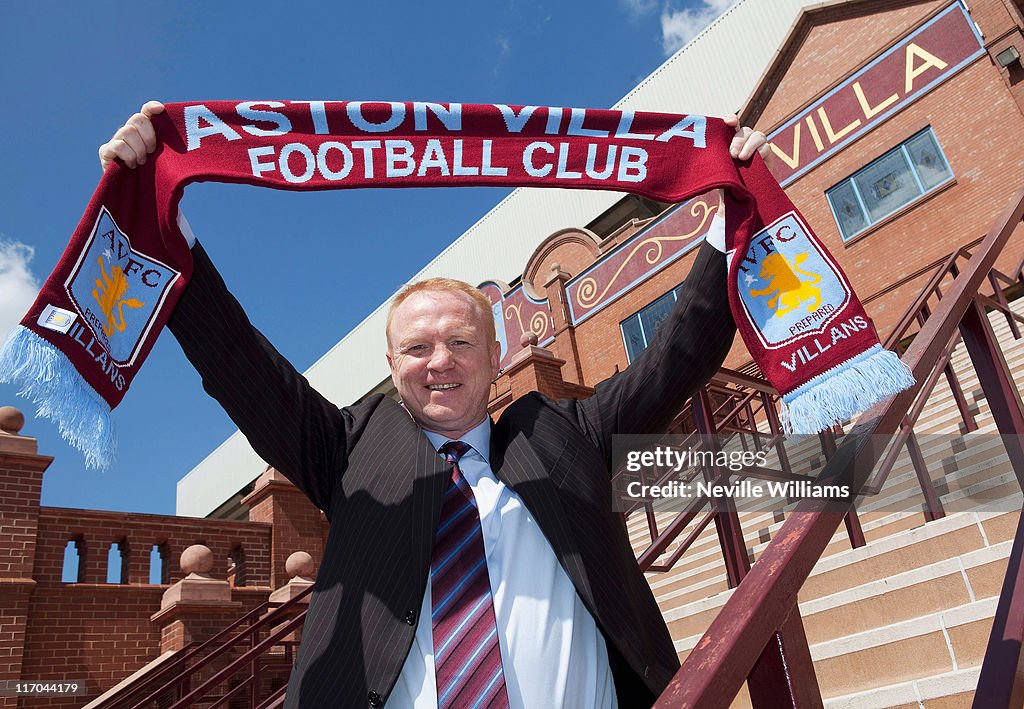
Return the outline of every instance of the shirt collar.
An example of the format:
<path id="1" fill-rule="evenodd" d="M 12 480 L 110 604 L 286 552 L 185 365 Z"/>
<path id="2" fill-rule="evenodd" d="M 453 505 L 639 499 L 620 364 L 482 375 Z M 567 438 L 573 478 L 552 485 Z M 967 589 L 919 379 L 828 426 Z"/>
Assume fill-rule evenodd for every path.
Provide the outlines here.
<path id="1" fill-rule="evenodd" d="M 489 447 L 491 432 L 491 422 L 489 417 L 485 417 L 484 421 L 458 439 L 470 445 L 485 461 L 489 463 Z M 435 450 L 439 450 L 441 446 L 452 439 L 440 434 L 422 429 Z"/>

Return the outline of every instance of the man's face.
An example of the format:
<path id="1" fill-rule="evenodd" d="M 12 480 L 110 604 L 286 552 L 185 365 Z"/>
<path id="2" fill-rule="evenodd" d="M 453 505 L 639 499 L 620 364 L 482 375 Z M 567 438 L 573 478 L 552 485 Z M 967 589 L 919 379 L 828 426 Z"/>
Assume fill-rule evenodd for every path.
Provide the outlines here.
<path id="1" fill-rule="evenodd" d="M 468 295 L 450 291 L 420 291 L 409 296 L 394 312 L 391 319 L 388 359 L 394 383 L 408 411 L 422 428 L 454 438 L 461 436 L 484 420 L 492 382 L 496 376 L 499 362 L 500 344 L 488 338 L 489 330 L 486 315 L 480 312 Z"/>

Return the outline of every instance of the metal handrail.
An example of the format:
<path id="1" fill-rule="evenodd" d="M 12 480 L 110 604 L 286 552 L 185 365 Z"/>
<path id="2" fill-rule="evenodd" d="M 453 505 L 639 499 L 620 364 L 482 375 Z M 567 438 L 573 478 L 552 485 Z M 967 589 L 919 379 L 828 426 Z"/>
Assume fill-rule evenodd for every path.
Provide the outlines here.
<path id="1" fill-rule="evenodd" d="M 256 709 L 276 709 L 284 704 L 287 685 L 284 685 L 274 692 L 266 699 L 262 703 L 258 705 Z"/>
<path id="2" fill-rule="evenodd" d="M 268 637 L 254 646 L 248 651 L 212 676 L 199 686 L 170 707 L 170 709 L 183 709 L 190 706 L 197 700 L 203 697 L 212 689 L 230 677 L 244 665 L 253 661 L 261 656 L 271 647 L 277 644 L 280 640 L 296 630 L 304 623 L 307 609 L 303 609 L 286 623 L 281 626 Z"/>
<path id="3" fill-rule="evenodd" d="M 728 707 L 757 663 L 759 656 L 795 609 L 799 591 L 828 544 L 847 510 L 853 506 L 854 495 L 840 505 L 836 499 L 803 498 L 728 600 L 659 699 L 656 707 Z M 883 451 L 876 444 L 875 435 L 893 433 L 903 420 L 928 375 L 954 335 L 1001 249 L 1024 217 L 1024 189 L 1001 216 L 939 304 L 902 357 L 919 383 L 867 410 L 826 465 L 819 478 L 819 484 L 850 484 L 852 492 L 862 489 Z"/>
<path id="4" fill-rule="evenodd" d="M 147 673 L 134 682 L 119 689 L 104 700 L 104 707 L 116 706 L 118 702 L 126 702 L 131 695 L 139 693 L 145 687 L 170 673 L 176 673 L 181 671 L 181 667 L 187 660 L 193 650 L 203 644 L 196 641 L 191 641 L 178 650 L 151 673 Z"/>
<path id="5" fill-rule="evenodd" d="M 926 407 L 929 398 L 953 352 L 960 339 L 959 333 L 955 333 L 950 343 L 940 356 L 931 372 L 921 387 L 921 392 L 913 406 L 911 406 L 900 425 L 899 431 L 893 440 L 888 453 L 876 470 L 874 476 L 865 486 L 862 494 L 869 495 L 874 495 L 880 492 L 898 458 L 902 448 L 908 439 L 911 431 Z"/>
<path id="6" fill-rule="evenodd" d="M 151 686 L 158 680 L 171 673 L 172 668 L 178 677 L 182 677 L 180 666 L 187 663 L 193 658 L 211 647 L 219 645 L 233 630 L 264 613 L 271 606 L 270 602 L 264 602 L 246 614 L 226 626 L 212 637 L 202 643 L 194 641 L 189 643 L 175 653 L 176 657 L 168 662 L 165 666 L 152 675 L 147 675 L 139 684 L 130 684 L 108 699 L 112 703 L 127 701 L 131 696 L 139 693 L 147 687 Z M 140 704 L 144 704 L 154 698 L 149 694 Z"/>
<path id="7" fill-rule="evenodd" d="M 920 268 L 916 271 L 908 275 L 861 299 L 862 304 L 866 305 L 892 292 L 902 286 L 915 280 L 925 274 L 932 271 L 940 266 L 947 258 L 948 258 L 948 254 Z M 962 248 L 969 250 L 980 244 L 984 237 L 983 236 L 975 239 L 963 245 Z"/>
<path id="8" fill-rule="evenodd" d="M 727 398 L 714 412 L 716 420 L 727 422 L 737 415 L 741 409 L 757 396 L 757 392 L 742 392 L 720 386 L 714 386 L 716 380 L 725 381 L 737 381 L 757 383 L 757 380 L 723 368 L 704 389 L 727 394 L 731 397 L 744 396 L 743 400 L 725 416 L 718 415 L 731 401 Z M 622 514 L 626 519 L 642 506 L 648 509 L 648 520 L 654 531 L 652 537 L 657 535 L 656 526 L 652 518 L 649 503 L 638 501 L 626 506 Z M 697 430 L 686 435 L 682 442 L 671 446 L 676 449 L 687 449 L 691 448 L 695 438 L 700 434 Z M 656 478 L 653 484 L 658 485 L 664 484 L 673 473 L 669 471 Z M 736 427 L 733 432 L 750 433 L 756 435 L 761 433 L 754 428 Z M 626 472 L 621 469 L 614 473 L 612 477 L 613 481 L 626 476 Z M 688 401 L 680 415 L 691 409 L 692 403 Z M 766 388 L 774 392 L 775 390 L 769 387 L 759 387 L 757 391 L 762 391 Z"/>
<path id="9" fill-rule="evenodd" d="M 939 287 L 942 281 L 951 271 L 964 249 L 962 248 L 949 254 L 912 303 L 882 344 L 887 349 L 894 349 L 907 331 L 917 320 L 918 316 Z"/>
<path id="10" fill-rule="evenodd" d="M 187 664 L 204 653 L 209 652 L 180 672 L 172 679 L 158 686 L 141 700 L 131 705 L 135 707 L 144 707 L 166 693 L 173 690 L 179 685 L 190 680 L 195 672 L 208 666 L 213 660 L 229 650 L 238 646 L 264 627 L 277 621 L 280 616 L 302 602 L 312 592 L 312 585 L 284 603 L 265 602 L 229 625 L 208 640 L 194 648 L 182 658 L 181 664 Z M 116 700 L 123 701 L 154 684 L 156 677 L 152 681 L 148 681 L 137 687 L 127 687 L 124 695 Z M 252 623 L 228 640 L 229 633 L 248 622 Z"/>
<path id="11" fill-rule="evenodd" d="M 728 395 L 726 402 L 713 412 L 718 415 L 731 401 L 740 400 L 721 420 L 715 415 L 715 433 L 753 434 L 758 452 L 780 447 L 784 436 L 779 428 L 774 409 L 770 404 L 773 389 L 767 386 L 760 386 L 747 392 L 715 387 L 715 391 L 720 391 Z M 719 514 L 715 506 L 672 552 L 663 565 L 654 563 L 682 533 L 711 500 L 705 496 L 698 494 L 678 513 L 664 530 L 659 533 L 652 504 L 641 499 L 626 508 L 626 517 L 640 507 L 645 509 L 652 543 L 638 556 L 638 564 L 643 571 L 667 572 L 695 542 L 706 527 Z M 779 470 L 757 466 L 748 466 L 741 477 L 769 480 L 815 480 L 812 476 L 794 474 L 791 469 L 784 451 L 779 457 L 783 469 Z M 774 433 L 768 434 L 758 430 L 752 416 L 744 423 L 737 422 L 735 426 L 729 426 L 728 422 L 738 417 L 754 398 L 762 398 L 760 410 L 766 413 Z M 679 477 L 677 472 L 670 470 L 655 478 L 654 485 L 662 485 L 669 479 Z M 711 484 L 727 484 L 732 474 L 727 471 L 718 474 Z M 698 448 L 706 448 L 706 431 L 697 430 L 689 438 L 701 436 Z M 682 478 L 682 482 L 690 482 L 701 470 L 696 468 L 690 476 Z M 856 546 L 855 538 L 851 535 L 851 542 Z M 713 387 L 707 385 L 705 392 Z"/>

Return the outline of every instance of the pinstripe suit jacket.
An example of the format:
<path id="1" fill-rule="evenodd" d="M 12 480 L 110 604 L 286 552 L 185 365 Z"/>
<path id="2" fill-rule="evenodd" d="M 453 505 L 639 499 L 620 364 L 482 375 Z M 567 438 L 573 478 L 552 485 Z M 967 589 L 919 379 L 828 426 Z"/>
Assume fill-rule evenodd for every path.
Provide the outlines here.
<path id="1" fill-rule="evenodd" d="M 450 470 L 408 414 L 394 400 L 378 395 L 341 409 L 323 398 L 252 326 L 199 245 L 195 245 L 193 277 L 169 325 L 212 396 L 218 400 L 262 458 L 292 480 L 330 520 L 330 530 L 287 695 L 287 706 L 304 708 L 382 706 L 395 683 L 414 638 L 417 618 L 428 578 L 435 528 Z M 606 639 L 620 706 L 650 706 L 678 668 L 677 656 L 653 595 L 638 567 L 620 518 L 613 510 L 610 480 L 612 434 L 663 432 L 693 391 L 711 376 L 724 359 L 735 331 L 727 303 L 725 258 L 704 244 L 674 310 L 644 354 L 626 370 L 598 384 L 594 395 L 586 400 L 555 402 L 535 392 L 513 402 L 492 426 L 490 462 L 496 476 L 517 492 L 535 518 Z"/>

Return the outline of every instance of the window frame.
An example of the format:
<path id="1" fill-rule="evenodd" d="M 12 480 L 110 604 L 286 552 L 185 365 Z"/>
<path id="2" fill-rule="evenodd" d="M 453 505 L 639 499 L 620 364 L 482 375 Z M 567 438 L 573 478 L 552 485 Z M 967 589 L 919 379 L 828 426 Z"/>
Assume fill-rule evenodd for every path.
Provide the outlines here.
<path id="1" fill-rule="evenodd" d="M 645 305 L 620 322 L 620 334 L 627 360 L 627 365 L 636 360 L 630 356 L 630 349 L 627 342 L 627 336 L 625 330 L 626 323 L 636 320 L 640 333 L 643 338 L 643 349 L 636 354 L 638 358 L 649 347 L 651 339 L 655 333 L 647 334 L 641 314 L 654 306 L 666 297 L 671 296 L 673 310 L 678 300 L 678 292 L 683 283 L 681 282 Z"/>
<path id="2" fill-rule="evenodd" d="M 853 173 L 828 188 L 824 192 L 829 209 L 844 244 L 849 244 L 874 228 L 895 214 L 927 198 L 956 180 L 956 176 L 932 126 L 929 125 L 907 137 L 897 145 L 876 157 Z M 879 162 L 897 152 L 901 154 L 917 187 L 920 191 L 916 196 L 872 220 L 872 218 L 856 181 L 857 177 Z M 915 139 L 924 134 L 930 134 L 933 142 L 949 173 L 947 178 L 938 182 L 926 189 L 916 167 L 907 145 Z M 847 235 L 829 194 L 848 184 L 853 192 L 865 223 L 865 227 Z"/>

